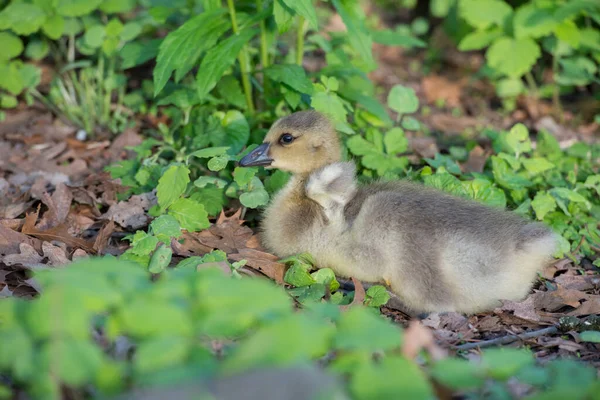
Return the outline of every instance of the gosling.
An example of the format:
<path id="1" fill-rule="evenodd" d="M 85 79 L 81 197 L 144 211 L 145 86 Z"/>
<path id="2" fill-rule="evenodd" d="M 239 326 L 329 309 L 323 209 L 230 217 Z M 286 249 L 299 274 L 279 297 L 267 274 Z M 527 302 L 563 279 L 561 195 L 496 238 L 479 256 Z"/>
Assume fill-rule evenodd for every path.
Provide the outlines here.
<path id="1" fill-rule="evenodd" d="M 405 181 L 357 184 L 355 166 L 352 162 L 341 162 L 341 148 L 337 133 L 328 119 L 316 111 L 300 111 L 280 119 L 271 127 L 262 144 L 240 160 L 240 166 L 262 166 L 292 172 L 291 180 L 275 196 L 265 211 L 261 227 L 261 241 L 265 247 L 280 258 L 307 251 L 313 255 L 319 268 L 330 267 L 338 276 L 355 278 L 364 282 L 386 283 L 400 299 L 406 309 L 415 313 L 448 312 L 474 313 L 493 309 L 501 304 L 500 300 L 519 301 L 527 295 L 539 271 L 551 261 L 557 245 L 557 236 L 546 226 L 528 221 L 511 212 L 490 207 L 418 184 Z"/>

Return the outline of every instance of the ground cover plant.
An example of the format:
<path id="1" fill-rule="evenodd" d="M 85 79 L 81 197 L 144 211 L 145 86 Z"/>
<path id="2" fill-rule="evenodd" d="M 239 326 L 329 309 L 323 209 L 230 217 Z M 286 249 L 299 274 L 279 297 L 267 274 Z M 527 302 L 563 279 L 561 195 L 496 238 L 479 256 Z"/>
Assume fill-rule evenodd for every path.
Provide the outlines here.
<path id="1" fill-rule="evenodd" d="M 598 127 L 598 5 L 594 2 L 470 0 L 390 3 L 337 0 L 322 2 L 279 0 L 235 1 L 8 1 L 0 2 L 0 113 L 0 356 L 0 396 L 7 398 L 129 398 L 168 397 L 184 389 L 189 396 L 228 396 L 227 388 L 262 398 L 279 390 L 271 382 L 302 382 L 303 388 L 318 398 L 396 399 L 400 394 L 412 398 L 597 398 L 600 336 L 600 185 Z M 309 253 L 281 260 L 262 249 L 257 233 L 261 209 L 289 179 L 285 172 L 236 167 L 236 162 L 258 145 L 269 126 L 280 116 L 310 107 L 330 116 L 342 138 L 344 156 L 357 162 L 360 181 L 409 179 L 497 207 L 505 207 L 549 225 L 563 238 L 554 264 L 544 271 L 531 294 L 521 302 L 506 302 L 491 312 L 467 317 L 455 313 L 431 314 L 417 323 L 395 309 L 395 298 L 384 286 L 337 278 L 330 269 L 317 269 Z M 455 44 L 445 49 L 438 44 L 440 34 Z M 243 384 L 251 376 L 256 385 Z"/>

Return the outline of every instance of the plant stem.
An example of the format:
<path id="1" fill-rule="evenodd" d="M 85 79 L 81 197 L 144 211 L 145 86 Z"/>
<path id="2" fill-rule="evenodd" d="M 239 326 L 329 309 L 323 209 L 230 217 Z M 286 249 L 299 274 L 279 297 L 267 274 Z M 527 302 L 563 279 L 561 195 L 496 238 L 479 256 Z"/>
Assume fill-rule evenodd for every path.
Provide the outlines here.
<path id="1" fill-rule="evenodd" d="M 302 66 L 303 57 L 304 53 L 304 34 L 305 18 L 299 15 L 299 25 L 297 33 L 296 50 L 296 63 L 301 66 Z"/>
<path id="2" fill-rule="evenodd" d="M 249 113 L 254 113 L 255 109 L 254 108 L 252 96 L 252 89 L 248 75 L 248 59 L 247 48 L 245 44 L 238 56 L 238 60 L 240 65 L 242 84 L 244 91 L 247 105 Z M 237 36 L 239 29 L 236 17 L 235 8 L 232 0 L 227 0 L 233 31 Z"/>
<path id="3" fill-rule="evenodd" d="M 554 83 L 553 92 L 553 103 L 555 110 L 559 115 L 560 121 L 562 124 L 563 120 L 563 114 L 561 105 L 560 100 L 560 89 L 559 85 L 557 81 L 558 69 L 558 57 L 555 53 L 553 56 L 552 63 L 553 79 Z"/>
<path id="4" fill-rule="evenodd" d="M 269 60 L 266 31 L 264 19 L 261 19 L 259 24 L 260 28 L 260 42 L 261 62 L 263 70 L 269 66 Z M 262 0 L 256 0 L 257 13 L 261 11 L 262 7 L 263 7 Z"/>
<path id="5" fill-rule="evenodd" d="M 530 71 L 525 74 L 525 78 L 529 87 L 529 89 L 536 98 L 537 98 L 538 94 L 538 88 L 534 78 L 531 72 L 532 71 Z"/>

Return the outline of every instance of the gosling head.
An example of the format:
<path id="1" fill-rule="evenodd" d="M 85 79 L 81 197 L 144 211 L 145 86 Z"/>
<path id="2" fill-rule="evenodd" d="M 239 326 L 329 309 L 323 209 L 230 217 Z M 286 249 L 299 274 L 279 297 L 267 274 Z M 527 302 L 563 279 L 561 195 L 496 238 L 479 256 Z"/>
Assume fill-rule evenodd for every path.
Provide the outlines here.
<path id="1" fill-rule="evenodd" d="M 263 143 L 243 158 L 238 164 L 243 167 L 252 166 L 264 166 L 268 168 L 276 168 L 296 174 L 307 174 L 328 164 L 340 161 L 341 157 L 340 143 L 335 130 L 330 121 L 323 115 L 315 111 L 301 111 L 282 118 L 275 122 L 266 135 Z"/>

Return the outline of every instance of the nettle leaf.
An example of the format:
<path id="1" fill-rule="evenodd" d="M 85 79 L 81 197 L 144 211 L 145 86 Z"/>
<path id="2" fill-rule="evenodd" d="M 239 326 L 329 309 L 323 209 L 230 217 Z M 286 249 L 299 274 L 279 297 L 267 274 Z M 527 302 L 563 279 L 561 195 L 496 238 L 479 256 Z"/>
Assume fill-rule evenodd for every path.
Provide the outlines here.
<path id="1" fill-rule="evenodd" d="M 34 4 L 30 4 L 19 2 L 12 2 L 0 12 L 0 30 L 10 29 L 17 34 L 27 36 L 38 31 L 46 19 L 46 15 L 43 10 L 43 9 Z"/>
<path id="2" fill-rule="evenodd" d="M 346 118 L 347 112 L 342 102 L 339 97 L 335 93 L 331 92 L 319 92 L 312 96 L 311 101 L 311 107 L 320 112 L 332 118 L 333 120 L 341 122 L 345 122 Z"/>
<path id="3" fill-rule="evenodd" d="M 519 7 L 515 13 L 513 21 L 514 29 L 516 38 L 523 38 L 527 37 L 540 38 L 549 34 L 553 31 L 556 26 L 558 21 L 554 17 L 552 9 L 542 8 L 533 3 L 529 3 Z"/>
<path id="4" fill-rule="evenodd" d="M 222 129 L 211 133 L 211 140 L 214 145 L 219 146 L 229 146 L 228 154 L 236 154 L 240 152 L 247 143 L 250 137 L 250 128 L 248 122 L 245 117 L 240 111 L 235 110 L 231 110 L 223 114 L 218 114 L 221 119 L 221 125 Z"/>
<path id="5" fill-rule="evenodd" d="M 150 262 L 148 266 L 148 270 L 150 273 L 157 274 L 163 272 L 168 266 L 172 258 L 172 250 L 170 246 L 164 243 L 159 246 L 151 257 Z"/>
<path id="6" fill-rule="evenodd" d="M 5 61 L 18 56 L 21 54 L 24 48 L 23 43 L 19 37 L 9 32 L 0 32 L 0 46 L 3 50 L 0 53 L 0 61 Z"/>
<path id="7" fill-rule="evenodd" d="M 522 161 L 523 165 L 527 171 L 534 175 L 547 171 L 555 167 L 555 165 L 547 160 L 546 158 L 542 157 L 535 157 L 531 158 L 524 158 Z"/>
<path id="8" fill-rule="evenodd" d="M 541 51 L 539 46 L 532 38 L 526 38 L 516 39 L 504 37 L 495 40 L 486 53 L 486 58 L 488 65 L 501 73 L 510 77 L 517 78 L 522 76 L 529 71 L 535 64 L 541 55 Z"/>
<path id="9" fill-rule="evenodd" d="M 149 234 L 143 231 L 137 231 L 133 236 L 131 253 L 142 256 L 144 255 L 148 255 L 154 251 L 159 241 L 156 237 Z"/>
<path id="10" fill-rule="evenodd" d="M 209 227 L 208 215 L 203 205 L 194 200 L 185 198 L 178 198 L 168 209 L 168 214 L 174 216 L 177 220 L 182 228 L 190 232 L 195 232 Z"/>
<path id="11" fill-rule="evenodd" d="M 181 228 L 177 220 L 171 215 L 162 215 L 157 218 L 150 223 L 150 228 L 152 232 L 161 242 L 166 243 L 170 243 L 170 238 L 177 238 L 181 236 Z"/>
<path id="12" fill-rule="evenodd" d="M 263 72 L 272 80 L 284 84 L 301 93 L 312 94 L 314 90 L 312 82 L 307 78 L 305 70 L 301 66 L 293 64 L 278 64 L 267 67 Z"/>
<path id="13" fill-rule="evenodd" d="M 365 303 L 369 306 L 374 307 L 380 307 L 386 304 L 390 300 L 390 295 L 385 287 L 380 285 L 374 285 L 369 288 L 366 292 L 366 299 Z"/>
<path id="14" fill-rule="evenodd" d="M 205 12 L 189 20 L 179 28 L 168 35 L 161 44 L 157 59 L 157 64 L 153 71 L 154 87 L 154 96 L 161 92 L 173 72 L 176 71 L 176 80 L 179 81 L 196 63 L 202 53 L 212 48 L 220 37 L 229 29 L 230 25 L 227 19 L 223 17 L 224 10 L 219 9 L 209 12 Z"/>
<path id="15" fill-rule="evenodd" d="M 351 45 L 359 54 L 361 58 L 369 67 L 369 69 L 373 69 L 376 65 L 372 54 L 372 40 L 370 34 L 365 25 L 364 15 L 359 5 L 352 1 L 346 0 L 331 0 L 334 6 L 341 17 L 347 29 L 347 34 Z"/>
<path id="16" fill-rule="evenodd" d="M 220 97 L 228 103 L 240 109 L 245 110 L 247 107 L 247 105 L 243 91 L 239 81 L 235 76 L 231 75 L 226 75 L 221 79 L 217 85 L 217 90 Z"/>
<path id="17" fill-rule="evenodd" d="M 515 153 L 517 157 L 521 154 L 531 151 L 531 142 L 529 138 L 529 133 L 527 128 L 523 124 L 519 123 L 514 126 L 511 129 L 504 139 L 507 146 Z"/>
<path id="18" fill-rule="evenodd" d="M 346 143 L 347 147 L 353 154 L 362 156 L 375 153 L 375 154 L 379 154 L 379 152 L 373 143 L 369 142 L 361 136 L 355 135 L 350 138 Z"/>
<path id="19" fill-rule="evenodd" d="M 467 195 L 473 199 L 489 205 L 502 208 L 506 207 L 506 196 L 504 191 L 496 187 L 489 181 L 485 179 L 475 179 L 470 181 L 463 181 L 462 185 Z"/>
<path id="20" fill-rule="evenodd" d="M 276 25 L 280 34 L 288 31 L 293 24 L 295 12 L 291 8 L 287 6 L 283 0 L 274 0 L 273 7 L 273 13 Z"/>
<path id="21" fill-rule="evenodd" d="M 157 188 L 158 205 L 164 210 L 176 201 L 185 191 L 190 180 L 189 177 L 190 172 L 188 168 L 182 165 L 173 165 L 166 170 L 159 180 Z"/>
<path id="22" fill-rule="evenodd" d="M 390 155 L 395 155 L 407 151 L 408 147 L 408 141 L 405 136 L 404 131 L 400 128 L 393 128 L 386 133 L 383 140 L 385 145 L 386 153 Z"/>
<path id="23" fill-rule="evenodd" d="M 552 195 L 545 191 L 541 191 L 537 192 L 532 202 L 531 201 L 531 205 L 536 214 L 536 218 L 541 221 L 550 212 L 554 211 L 557 207 L 557 203 Z"/>
<path id="24" fill-rule="evenodd" d="M 399 114 L 407 114 L 416 112 L 418 109 L 419 101 L 415 93 L 414 89 L 410 88 L 400 85 L 394 85 L 390 91 L 387 98 L 387 103 L 390 108 Z"/>
<path id="25" fill-rule="evenodd" d="M 313 30 L 318 30 L 318 24 L 316 12 L 315 8 L 311 0 L 283 0 L 283 3 L 290 9 L 291 9 L 306 19 Z"/>
<path id="26" fill-rule="evenodd" d="M 505 2 L 501 0 L 459 0 L 459 15 L 467 21 L 472 26 L 480 29 L 484 29 L 492 25 L 497 25 L 502 26 L 504 19 L 512 13 L 512 8 Z"/>
<path id="27" fill-rule="evenodd" d="M 200 98 L 204 98 L 216 85 L 219 80 L 224 73 L 235 61 L 242 48 L 258 31 L 255 29 L 246 29 L 220 42 L 215 46 L 208 50 L 202 61 L 196 77 L 197 88 Z"/>
<path id="28" fill-rule="evenodd" d="M 249 208 L 257 208 L 263 206 L 267 204 L 269 200 L 269 194 L 264 188 L 263 184 L 258 177 L 254 176 L 249 186 L 252 189 L 240 195 L 239 199 L 242 204 L 243 205 Z"/>
<path id="29" fill-rule="evenodd" d="M 76 17 L 85 15 L 90 13 L 97 8 L 101 4 L 103 0 L 58 0 L 56 7 L 56 12 L 60 15 L 68 17 Z"/>
<path id="30" fill-rule="evenodd" d="M 460 42 L 458 46 L 458 50 L 465 51 L 480 50 L 487 47 L 495 40 L 500 37 L 504 35 L 502 29 L 498 28 L 494 28 L 490 30 L 477 30 L 466 35 Z"/>

